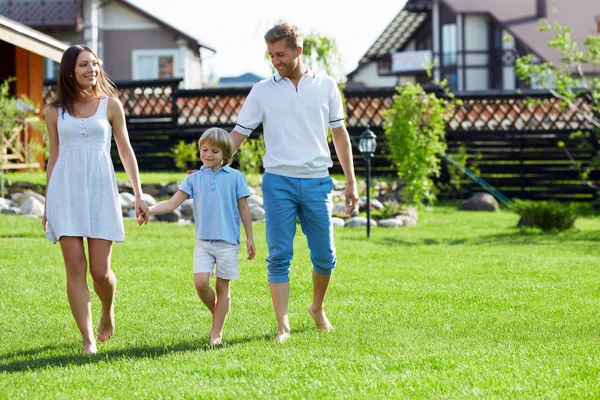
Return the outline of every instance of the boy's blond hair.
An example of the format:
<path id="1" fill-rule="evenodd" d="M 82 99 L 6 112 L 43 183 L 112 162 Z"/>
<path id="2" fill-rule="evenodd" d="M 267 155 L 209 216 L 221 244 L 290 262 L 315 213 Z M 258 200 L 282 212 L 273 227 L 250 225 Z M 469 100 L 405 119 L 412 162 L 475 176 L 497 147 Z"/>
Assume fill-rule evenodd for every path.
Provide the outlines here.
<path id="1" fill-rule="evenodd" d="M 282 39 L 285 39 L 286 44 L 290 49 L 294 50 L 298 47 L 303 47 L 303 39 L 302 35 L 299 30 L 296 26 L 286 22 L 280 23 L 271 28 L 265 35 L 264 37 L 266 44 L 271 44 L 276 42 Z"/>
<path id="2" fill-rule="evenodd" d="M 230 134 L 226 130 L 219 128 L 214 127 L 210 128 L 203 133 L 198 142 L 199 147 L 202 147 L 203 143 L 208 142 L 221 149 L 223 156 L 223 165 L 227 165 L 231 163 L 233 154 L 233 142 Z"/>

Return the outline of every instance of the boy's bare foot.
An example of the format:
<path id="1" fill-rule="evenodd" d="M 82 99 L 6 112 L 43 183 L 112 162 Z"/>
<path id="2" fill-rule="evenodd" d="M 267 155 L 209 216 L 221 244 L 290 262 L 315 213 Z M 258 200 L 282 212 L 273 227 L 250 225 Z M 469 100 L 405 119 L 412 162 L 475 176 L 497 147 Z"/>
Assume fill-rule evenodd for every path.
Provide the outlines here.
<path id="1" fill-rule="evenodd" d="M 312 305 L 309 309 L 309 312 L 312 317 L 313 318 L 318 329 L 329 331 L 333 330 L 333 327 L 326 316 L 323 310 L 322 309 L 318 310 L 314 309 Z"/>
<path id="2" fill-rule="evenodd" d="M 274 340 L 276 344 L 277 343 L 283 343 L 287 341 L 290 337 L 290 333 L 288 332 L 282 332 L 278 333 Z"/>
<path id="3" fill-rule="evenodd" d="M 96 344 L 95 342 L 91 342 L 87 343 L 84 343 L 83 352 L 84 354 L 88 354 L 92 355 L 97 353 L 97 349 Z"/>
<path id="4" fill-rule="evenodd" d="M 108 340 L 114 336 L 114 311 L 111 306 L 110 312 L 106 313 L 103 310 L 100 320 L 97 333 L 98 333 L 98 341 L 104 342 Z"/>

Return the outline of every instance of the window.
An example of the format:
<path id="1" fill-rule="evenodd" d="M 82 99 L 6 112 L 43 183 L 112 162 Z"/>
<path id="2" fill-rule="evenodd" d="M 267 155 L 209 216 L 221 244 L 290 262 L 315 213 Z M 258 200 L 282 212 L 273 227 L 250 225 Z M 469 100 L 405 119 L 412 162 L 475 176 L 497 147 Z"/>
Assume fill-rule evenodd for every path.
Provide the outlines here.
<path id="1" fill-rule="evenodd" d="M 132 79 L 137 80 L 142 80 L 163 79 L 172 78 L 176 76 L 177 67 L 179 62 L 178 57 L 178 50 L 174 49 L 166 49 L 162 50 L 159 49 L 155 50 L 134 50 L 132 53 Z"/>
<path id="2" fill-rule="evenodd" d="M 158 78 L 170 78 L 174 77 L 174 56 L 158 56 L 159 74 Z"/>
<path id="3" fill-rule="evenodd" d="M 57 80 L 59 75 L 60 64 L 50 59 L 46 58 L 44 64 L 44 78 L 48 80 Z"/>
<path id="4" fill-rule="evenodd" d="M 457 24 L 446 24 L 442 26 L 442 65 L 447 66 L 456 65 L 457 63 L 458 40 L 457 33 Z"/>

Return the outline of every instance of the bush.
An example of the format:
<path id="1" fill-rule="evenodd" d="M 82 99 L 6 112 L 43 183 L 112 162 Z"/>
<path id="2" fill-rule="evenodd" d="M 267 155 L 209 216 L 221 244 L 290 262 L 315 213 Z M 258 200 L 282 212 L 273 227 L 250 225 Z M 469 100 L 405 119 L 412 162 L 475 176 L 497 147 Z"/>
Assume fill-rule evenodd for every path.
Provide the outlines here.
<path id="1" fill-rule="evenodd" d="M 185 143 L 182 139 L 178 144 L 170 149 L 172 157 L 174 161 L 177 168 L 182 171 L 185 171 L 189 169 L 197 168 L 196 164 L 198 161 L 198 146 L 196 142 L 190 143 Z"/>
<path id="2" fill-rule="evenodd" d="M 265 146 L 263 136 L 258 137 L 260 138 L 246 140 L 235 155 L 234 158 L 237 162 L 240 171 L 246 174 L 258 174 L 261 172 L 262 162 L 262 158 L 265 152 Z"/>
<path id="3" fill-rule="evenodd" d="M 550 231 L 554 230 L 563 231 L 572 228 L 576 219 L 576 212 L 574 207 L 569 204 L 565 204 L 553 201 L 528 201 L 516 200 L 513 210 L 525 221 L 545 231 Z"/>
<path id="4" fill-rule="evenodd" d="M 386 143 L 388 147 L 388 157 L 397 171 L 399 178 L 406 182 L 403 192 L 405 200 L 408 204 L 417 205 L 423 200 L 434 202 L 436 189 L 433 178 L 440 175 L 440 157 L 446 152 L 445 127 L 445 121 L 444 117 L 450 110 L 453 105 L 445 98 L 439 98 L 433 93 L 428 93 L 418 84 L 409 84 L 397 87 L 391 107 L 384 112 L 385 121 L 384 126 Z M 441 87 L 446 87 L 444 82 Z"/>
<path id="5" fill-rule="evenodd" d="M 400 214 L 401 206 L 395 203 L 385 202 L 383 208 L 378 210 L 371 210 L 371 218 L 378 220 L 395 218 L 395 216 Z"/>

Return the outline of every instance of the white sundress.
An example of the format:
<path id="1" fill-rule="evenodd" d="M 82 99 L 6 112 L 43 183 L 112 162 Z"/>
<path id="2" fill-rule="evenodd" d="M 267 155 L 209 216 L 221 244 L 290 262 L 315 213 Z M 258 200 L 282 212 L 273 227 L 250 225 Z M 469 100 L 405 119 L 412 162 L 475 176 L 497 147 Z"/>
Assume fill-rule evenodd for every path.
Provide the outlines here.
<path id="1" fill-rule="evenodd" d="M 47 190 L 46 205 L 47 226 L 46 237 L 55 244 L 62 236 L 70 236 L 102 239 L 119 242 L 124 241 L 123 221 L 116 178 L 110 152 L 112 129 L 107 117 L 108 97 L 100 100 L 96 114 L 89 118 L 74 118 L 59 108 L 58 117 L 59 155 L 51 175 Z"/>

